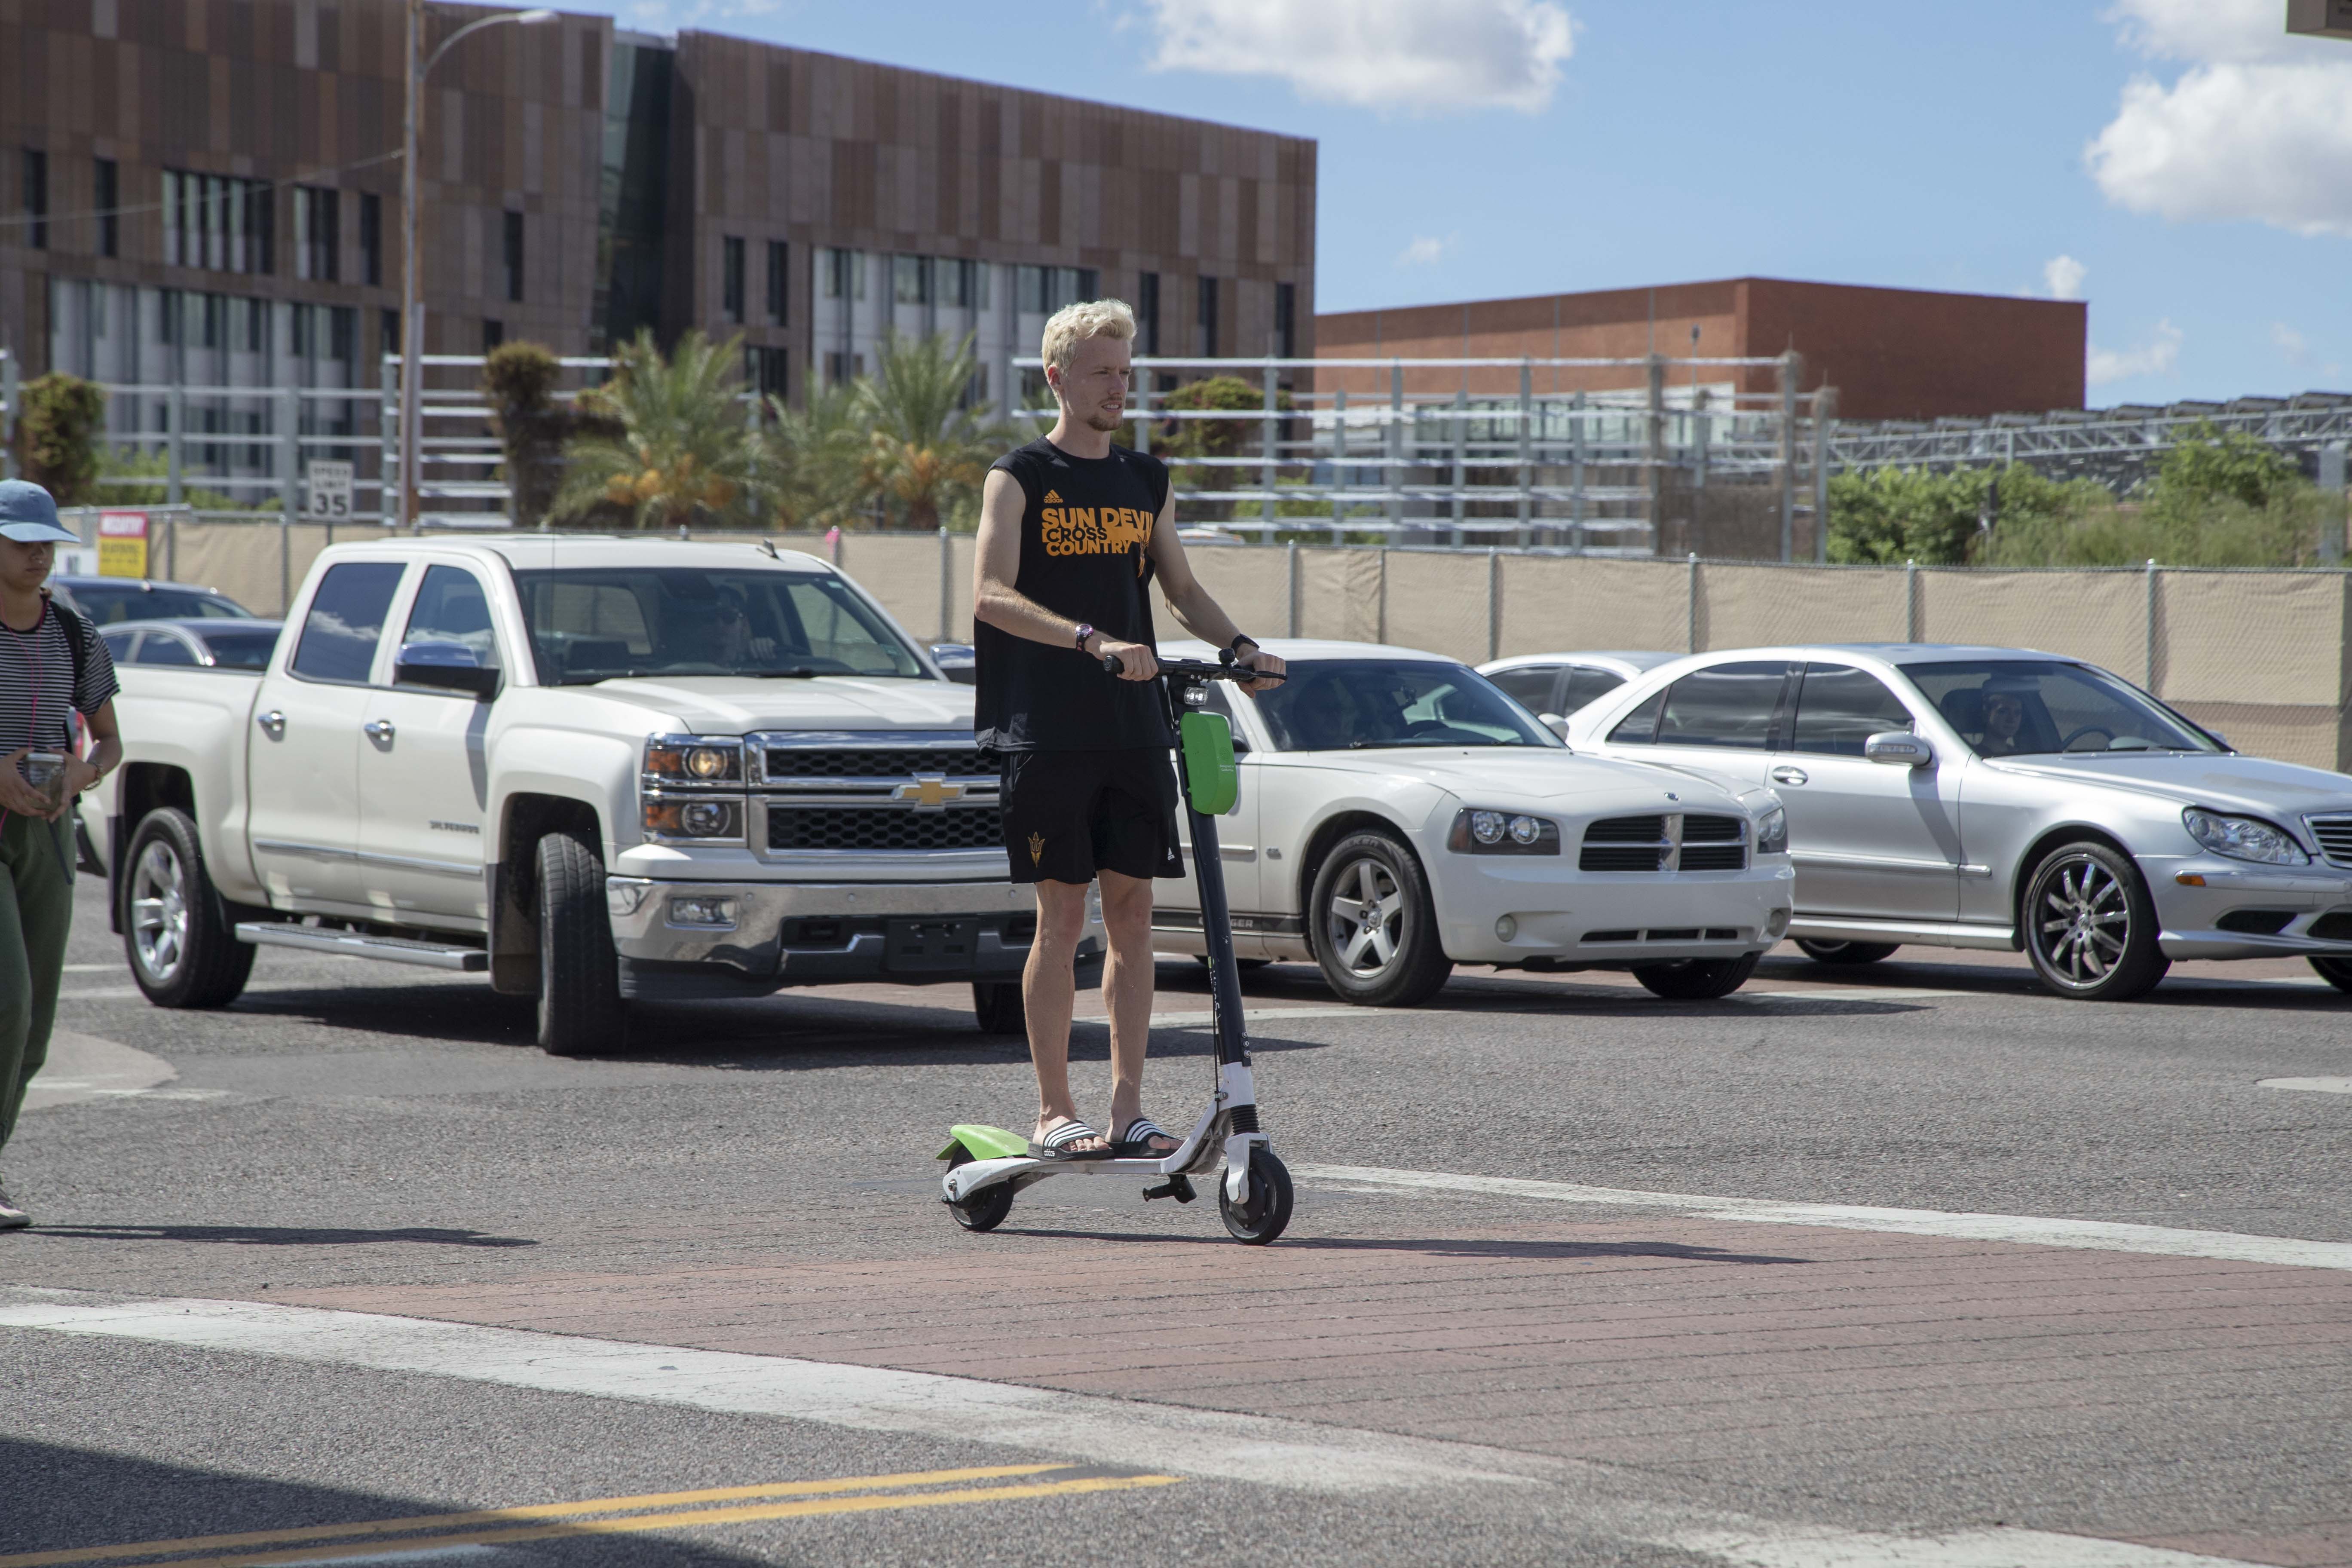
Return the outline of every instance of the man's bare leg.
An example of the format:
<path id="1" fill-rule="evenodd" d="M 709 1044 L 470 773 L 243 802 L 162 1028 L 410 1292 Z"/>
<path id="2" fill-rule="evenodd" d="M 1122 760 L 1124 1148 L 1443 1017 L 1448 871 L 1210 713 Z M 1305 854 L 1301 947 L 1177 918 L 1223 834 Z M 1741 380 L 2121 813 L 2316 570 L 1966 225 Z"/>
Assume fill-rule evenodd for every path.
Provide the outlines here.
<path id="1" fill-rule="evenodd" d="M 1110 947 L 1103 981 L 1109 1013 L 1114 1078 L 1109 1133 L 1114 1138 L 1141 1113 L 1141 1084 L 1147 1050 L 1155 978 L 1151 937 L 1152 882 L 1104 869 L 1099 873 L 1103 914 Z M 1165 1154 L 1180 1146 L 1173 1138 L 1155 1141 L 1153 1152 Z"/>
<path id="2" fill-rule="evenodd" d="M 1039 1109 L 1033 1138 L 1039 1141 L 1062 1122 L 1078 1120 L 1068 1076 L 1069 1035 L 1075 997 L 1075 954 L 1085 928 L 1087 885 L 1041 880 L 1034 885 L 1037 904 L 1037 927 L 1022 980 L 1028 1039 L 1039 1089 Z M 1101 1152 L 1108 1147 L 1105 1139 L 1080 1140 L 1073 1148 L 1075 1152 Z"/>

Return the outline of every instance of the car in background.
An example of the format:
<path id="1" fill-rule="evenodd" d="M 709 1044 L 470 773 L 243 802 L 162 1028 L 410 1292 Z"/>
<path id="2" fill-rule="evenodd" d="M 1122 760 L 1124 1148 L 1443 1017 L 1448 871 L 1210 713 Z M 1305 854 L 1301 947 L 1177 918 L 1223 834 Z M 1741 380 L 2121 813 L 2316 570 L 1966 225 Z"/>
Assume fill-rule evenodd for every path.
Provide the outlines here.
<path id="1" fill-rule="evenodd" d="M 976 650 L 971 645 L 951 642 L 935 642 L 927 646 L 935 667 L 952 682 L 966 685 L 977 684 Z"/>
<path id="2" fill-rule="evenodd" d="M 148 620 L 255 619 L 253 613 L 226 595 L 201 585 L 125 577 L 72 575 L 50 577 L 48 586 L 70 607 L 99 626 Z"/>
<path id="3" fill-rule="evenodd" d="M 1482 664 L 1477 670 L 1559 733 L 1567 717 L 1646 671 L 1685 656 L 1656 651 L 1579 651 L 1516 656 Z"/>
<path id="4" fill-rule="evenodd" d="M 283 624 L 278 620 L 203 618 L 127 622 L 100 628 L 112 661 L 119 667 L 132 665 L 260 671 L 267 668 Z"/>
<path id="5" fill-rule="evenodd" d="M 1625 968 L 1655 994 L 1678 1001 L 1722 997 L 1746 982 L 1760 954 L 1780 940 L 1792 904 L 1781 813 L 1769 787 L 1725 787 L 1649 763 L 1577 755 L 1471 668 L 1439 655 L 1377 644 L 1272 638 L 1264 647 L 1289 664 L 1286 683 L 1250 697 L 1211 685 L 1200 701 L 1233 721 L 1240 786 L 1236 805 L 1217 824 L 1237 957 L 1313 960 L 1341 999 L 1364 1005 L 1411 1005 L 1435 993 L 1457 962 L 1542 972 Z M 1156 952 L 1196 957 L 1207 952 L 1196 887 L 1191 880 L 1159 883 L 1153 918 Z M 1162 644 L 1166 657 L 1213 658 L 1215 650 L 1190 642 Z"/>
<path id="6" fill-rule="evenodd" d="M 1567 740 L 1580 752 L 1668 765 L 1735 789 L 1769 784 L 1785 805 L 1797 899 L 1790 933 L 1809 956 L 1830 964 L 1877 962 L 1905 944 L 2023 950 L 2048 990 L 2078 1000 L 2125 1000 L 2152 989 L 2174 960 L 2304 957 L 2337 989 L 2352 993 L 2352 775 L 2239 754 L 2219 737 L 2116 676 L 2077 659 L 2013 648 L 1924 644 L 1758 647 L 1689 657 L 1651 670 L 1575 715 Z"/>

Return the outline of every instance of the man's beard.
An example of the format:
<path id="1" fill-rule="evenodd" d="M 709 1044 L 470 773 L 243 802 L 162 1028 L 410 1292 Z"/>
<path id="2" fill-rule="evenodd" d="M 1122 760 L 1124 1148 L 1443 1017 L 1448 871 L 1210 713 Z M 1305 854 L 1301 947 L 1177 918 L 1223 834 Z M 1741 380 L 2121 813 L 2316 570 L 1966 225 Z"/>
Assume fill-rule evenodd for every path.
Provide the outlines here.
<path id="1" fill-rule="evenodd" d="M 1115 414 L 1107 413 L 1098 406 L 1083 416 L 1085 423 L 1093 430 L 1103 433 L 1116 433 L 1123 425 L 1126 419 L 1123 411 Z"/>

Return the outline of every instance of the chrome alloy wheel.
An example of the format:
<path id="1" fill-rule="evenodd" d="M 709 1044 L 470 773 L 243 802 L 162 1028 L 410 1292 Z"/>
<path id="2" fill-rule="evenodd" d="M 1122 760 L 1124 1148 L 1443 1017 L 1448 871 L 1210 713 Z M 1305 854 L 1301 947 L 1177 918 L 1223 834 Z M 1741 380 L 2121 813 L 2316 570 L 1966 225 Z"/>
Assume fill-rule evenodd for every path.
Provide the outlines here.
<path id="1" fill-rule="evenodd" d="M 2030 920 L 2029 933 L 2046 974 L 2058 984 L 2086 991 L 2105 982 L 2123 955 L 2132 937 L 2131 901 L 2123 884 L 2101 860 L 2079 850 L 2063 854 L 2035 879 L 2042 893 Z"/>
<path id="2" fill-rule="evenodd" d="M 1403 943 L 1407 899 L 1392 870 L 1377 859 L 1367 856 L 1342 869 L 1334 882 L 1327 910 L 1325 931 L 1329 949 L 1348 972 L 1367 981 L 1381 974 L 1394 962 Z"/>
<path id="3" fill-rule="evenodd" d="M 151 980 L 158 984 L 170 983 L 184 962 L 188 952 L 189 911 L 186 898 L 186 868 L 163 842 L 150 842 L 131 870 L 130 910 L 134 949 L 141 967 Z"/>

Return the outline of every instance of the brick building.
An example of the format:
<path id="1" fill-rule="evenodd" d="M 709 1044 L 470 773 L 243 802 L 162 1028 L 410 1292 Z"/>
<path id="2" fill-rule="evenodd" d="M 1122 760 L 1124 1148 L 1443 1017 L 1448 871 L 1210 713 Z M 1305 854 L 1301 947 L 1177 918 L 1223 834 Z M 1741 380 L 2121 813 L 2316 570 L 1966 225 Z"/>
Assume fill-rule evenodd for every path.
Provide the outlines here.
<path id="1" fill-rule="evenodd" d="M 1070 299 L 1108 291 L 1139 304 L 1149 349 L 1200 354 L 1311 352 L 1316 153 L 1314 142 L 695 32 L 664 39 L 616 30 L 609 18 L 564 14 L 549 25 L 489 28 L 457 46 L 429 80 L 421 137 L 427 352 L 470 354 L 506 339 L 534 338 L 568 355 L 601 351 L 645 328 L 745 334 L 751 375 L 798 399 L 808 382 L 866 369 L 885 331 L 975 333 L 993 398 L 1014 353 L 1033 353 L 1045 313 Z M 55 367 L 113 383 L 366 388 L 398 336 L 404 6 L 399 0 L 0 0 L 0 341 L 27 375 Z M 427 49 L 488 9 L 431 5 Z M 264 399 L 201 415 L 262 428 Z M 320 403 L 359 427 L 373 429 L 367 405 Z"/>
<path id="2" fill-rule="evenodd" d="M 2076 302 L 1751 279 L 1328 314 L 1315 321 L 1317 353 L 1327 358 L 1514 358 L 1771 357 L 1793 349 L 1803 356 L 1802 391 L 1835 386 L 1840 417 L 1857 420 L 1915 419 L 2077 408 L 2084 403 L 2086 306 Z M 1538 393 L 1624 391 L 1643 386 L 1641 368 L 1545 369 L 1535 388 Z M 1707 372 L 1744 395 L 1777 390 L 1773 368 Z M 1324 371 L 1318 385 L 1346 385 L 1351 395 L 1387 394 L 1387 374 Z M 1433 370 L 1406 372 L 1407 392 L 1448 392 L 1461 384 L 1461 372 Z M 1517 390 L 1517 370 L 1473 373 L 1472 395 L 1510 395 Z"/>

